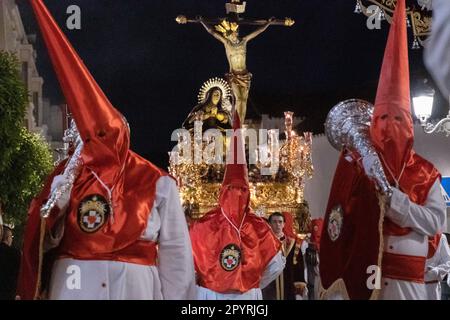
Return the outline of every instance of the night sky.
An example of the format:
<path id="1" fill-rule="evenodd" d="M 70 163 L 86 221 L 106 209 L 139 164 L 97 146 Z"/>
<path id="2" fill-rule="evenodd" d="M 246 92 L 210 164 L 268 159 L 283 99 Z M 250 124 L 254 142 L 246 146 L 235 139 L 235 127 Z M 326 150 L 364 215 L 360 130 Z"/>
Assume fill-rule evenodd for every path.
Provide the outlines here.
<path id="1" fill-rule="evenodd" d="M 132 149 L 160 166 L 167 166 L 167 153 L 174 144 L 170 139 L 172 131 L 179 127 L 197 101 L 197 93 L 203 82 L 212 77 L 221 76 L 229 70 L 223 45 L 211 36 L 199 25 L 179 25 L 174 21 L 177 15 L 216 17 L 225 15 L 224 0 L 46 0 L 45 3 L 99 84 L 111 101 L 127 118 L 131 126 Z M 292 110 L 298 115 L 307 117 L 304 129 L 319 133 L 323 131 L 323 123 L 330 108 L 340 101 L 350 98 L 374 100 L 388 29 L 388 22 L 383 22 L 381 30 L 367 30 L 365 16 L 354 13 L 355 0 L 282 0 L 247 0 L 247 12 L 245 16 L 249 18 L 292 17 L 297 23 L 291 28 L 274 26 L 248 44 L 247 66 L 253 77 L 248 106 L 248 117 L 257 117 L 265 112 L 280 118 L 285 110 Z M 44 94 L 55 104 L 64 101 L 27 0 L 17 0 L 27 33 L 37 33 L 38 70 L 45 81 Z M 410 50 L 410 63 L 412 87 L 428 76 L 422 61 L 423 50 Z M 67 7 L 73 4 L 80 6 L 82 13 L 82 29 L 70 31 L 65 26 Z M 442 105 L 436 116 L 446 114 L 443 99 L 438 95 L 435 103 Z M 248 29 L 242 28 L 241 34 L 248 34 Z"/>

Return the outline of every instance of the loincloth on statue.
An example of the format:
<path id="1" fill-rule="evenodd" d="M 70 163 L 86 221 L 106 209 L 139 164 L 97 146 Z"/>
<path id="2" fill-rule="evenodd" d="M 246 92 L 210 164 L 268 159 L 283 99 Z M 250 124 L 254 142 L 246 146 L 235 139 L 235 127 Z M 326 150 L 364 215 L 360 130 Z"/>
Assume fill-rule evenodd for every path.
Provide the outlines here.
<path id="1" fill-rule="evenodd" d="M 225 76 L 226 80 L 231 84 L 235 84 L 241 87 L 246 88 L 250 88 L 250 87 L 252 76 L 251 72 L 245 71 L 241 73 L 227 73 Z"/>

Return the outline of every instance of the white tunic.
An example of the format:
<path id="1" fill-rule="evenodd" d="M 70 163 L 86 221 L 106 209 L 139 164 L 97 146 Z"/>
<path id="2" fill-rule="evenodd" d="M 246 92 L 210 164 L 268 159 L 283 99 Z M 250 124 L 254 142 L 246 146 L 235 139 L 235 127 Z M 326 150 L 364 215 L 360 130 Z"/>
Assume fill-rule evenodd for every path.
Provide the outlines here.
<path id="1" fill-rule="evenodd" d="M 425 52 L 425 63 L 430 72 L 445 98 L 450 99 L 450 15 L 450 0 L 433 0 L 433 27 L 431 35 L 427 41 Z"/>
<path id="2" fill-rule="evenodd" d="M 427 257 L 428 251 L 428 237 L 442 232 L 444 226 L 446 214 L 446 207 L 440 189 L 440 183 L 438 179 L 432 187 L 429 193 L 426 203 L 422 206 L 416 204 L 409 200 L 408 196 L 397 189 L 394 189 L 390 207 L 386 212 L 386 216 L 401 227 L 408 227 L 413 228 L 411 232 L 404 236 L 384 236 L 384 251 L 396 254 Z M 427 299 L 425 284 L 392 279 L 383 277 L 381 283 L 381 288 L 380 299 L 389 300 L 408 300 Z"/>
<path id="3" fill-rule="evenodd" d="M 442 235 L 434 256 L 427 260 L 426 265 L 426 269 L 425 278 L 428 300 L 441 300 L 441 286 L 440 282 L 444 279 L 444 277 L 450 273 L 450 249 L 445 235 Z M 434 282 L 432 283 L 426 283 L 428 282 Z"/>
<path id="4" fill-rule="evenodd" d="M 244 293 L 228 294 L 224 294 L 216 292 L 204 287 L 198 286 L 197 297 L 198 300 L 263 300 L 261 289 L 265 288 L 269 284 L 273 281 L 280 275 L 284 268 L 286 261 L 286 259 L 280 250 L 270 262 L 266 268 L 260 282 L 260 288 L 254 288 Z"/>
<path id="5" fill-rule="evenodd" d="M 178 191 L 175 183 L 172 178 L 164 176 L 157 181 L 155 200 L 148 223 L 147 227 L 141 239 L 158 242 L 158 266 L 149 266 L 113 261 L 85 261 L 70 259 L 62 259 L 55 262 L 50 283 L 50 299 L 73 300 L 71 299 L 98 300 L 109 299 L 113 300 L 132 299 L 195 299 L 196 293 L 192 249 L 185 217 L 180 204 Z"/>

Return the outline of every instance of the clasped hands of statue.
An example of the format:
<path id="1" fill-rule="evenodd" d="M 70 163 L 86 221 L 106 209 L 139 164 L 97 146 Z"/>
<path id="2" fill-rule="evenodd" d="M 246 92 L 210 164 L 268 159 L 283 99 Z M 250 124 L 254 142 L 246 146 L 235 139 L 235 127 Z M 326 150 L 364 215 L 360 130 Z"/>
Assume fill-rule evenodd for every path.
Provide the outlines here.
<path id="1" fill-rule="evenodd" d="M 221 123 L 224 124 L 228 122 L 228 118 L 227 117 L 223 112 L 219 111 L 217 107 L 206 107 L 205 110 L 201 110 L 196 112 L 193 116 L 191 121 L 189 122 L 192 122 L 192 120 L 201 119 L 202 121 L 206 121 L 211 118 L 216 120 Z"/>

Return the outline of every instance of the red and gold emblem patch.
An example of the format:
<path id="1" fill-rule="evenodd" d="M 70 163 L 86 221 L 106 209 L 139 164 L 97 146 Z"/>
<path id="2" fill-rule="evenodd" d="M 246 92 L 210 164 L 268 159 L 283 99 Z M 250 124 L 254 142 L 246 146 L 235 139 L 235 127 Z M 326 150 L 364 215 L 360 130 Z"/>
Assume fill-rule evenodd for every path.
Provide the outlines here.
<path id="1" fill-rule="evenodd" d="M 241 261 L 241 257 L 242 255 L 241 250 L 238 245 L 233 244 L 229 244 L 221 251 L 220 258 L 220 264 L 222 268 L 226 271 L 232 271 L 236 269 L 240 263 Z"/>
<path id="2" fill-rule="evenodd" d="M 78 223 L 81 230 L 87 233 L 93 233 L 99 230 L 105 223 L 110 213 L 110 207 L 108 203 L 104 197 L 97 194 L 87 196 L 83 199 L 79 206 L 78 213 Z"/>
<path id="3" fill-rule="evenodd" d="M 328 233 L 329 236 L 332 241 L 336 241 L 339 237 L 341 235 L 343 223 L 343 210 L 342 208 L 339 204 L 338 206 L 334 207 L 331 212 L 329 218 L 327 229 Z"/>

